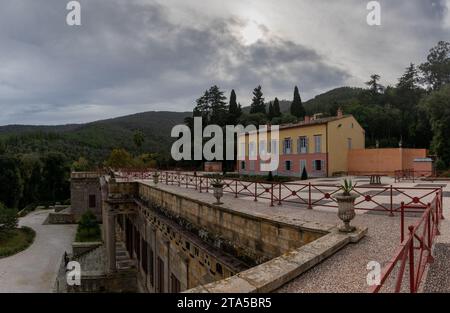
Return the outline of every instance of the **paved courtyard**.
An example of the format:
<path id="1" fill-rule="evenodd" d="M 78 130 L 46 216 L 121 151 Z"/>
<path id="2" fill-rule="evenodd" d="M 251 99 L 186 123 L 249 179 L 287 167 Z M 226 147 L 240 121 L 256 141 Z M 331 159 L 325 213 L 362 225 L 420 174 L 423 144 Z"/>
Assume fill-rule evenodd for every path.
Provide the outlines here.
<path id="1" fill-rule="evenodd" d="M 378 261 L 383 268 L 393 256 L 400 243 L 400 220 L 398 215 L 391 217 L 385 214 L 375 214 L 369 211 L 363 210 L 358 212 L 353 224 L 362 227 L 368 227 L 368 235 L 357 244 L 350 244 L 323 262 L 281 288 L 279 292 L 368 292 L 369 288 L 366 282 L 368 272 L 367 265 L 370 261 Z M 234 198 L 232 194 L 225 194 L 222 200 L 224 206 L 230 209 L 289 223 L 296 224 L 319 222 L 323 224 L 335 225 L 340 223 L 335 208 L 323 208 L 317 207 L 310 211 L 304 207 L 293 204 L 287 204 L 271 207 L 266 200 L 255 202 L 249 197 Z M 160 188 L 203 201 L 213 203 L 214 199 L 211 193 L 200 193 L 195 190 L 171 185 L 159 184 Z M 417 182 L 409 182 L 395 183 L 389 178 L 385 178 L 387 184 L 391 184 L 395 187 L 415 187 L 420 184 L 425 184 L 429 187 L 435 186 L 431 183 Z M 443 222 L 442 227 L 449 228 L 450 211 L 448 205 L 450 198 L 444 197 L 444 215 L 448 218 Z M 406 217 L 406 225 L 412 225 L 417 221 L 417 217 Z M 449 191 L 449 184 L 435 182 L 436 186 L 443 185 L 444 191 Z M 421 196 L 424 191 L 412 191 L 412 196 Z M 311 180 L 312 183 L 326 183 L 322 180 Z M 326 182 L 330 184 L 339 183 L 339 179 Z M 402 200 L 402 194 L 395 196 L 395 200 Z M 393 281 L 387 281 L 387 287 L 393 284 Z"/>
<path id="2" fill-rule="evenodd" d="M 20 219 L 20 225 L 31 227 L 36 231 L 36 237 L 34 243 L 27 249 L 18 254 L 6 258 L 0 259 L 0 292 L 52 292 L 53 287 L 62 256 L 65 251 L 71 252 L 71 244 L 74 238 L 76 230 L 76 225 L 42 225 L 51 210 L 44 210 L 31 213 L 25 217 Z"/>

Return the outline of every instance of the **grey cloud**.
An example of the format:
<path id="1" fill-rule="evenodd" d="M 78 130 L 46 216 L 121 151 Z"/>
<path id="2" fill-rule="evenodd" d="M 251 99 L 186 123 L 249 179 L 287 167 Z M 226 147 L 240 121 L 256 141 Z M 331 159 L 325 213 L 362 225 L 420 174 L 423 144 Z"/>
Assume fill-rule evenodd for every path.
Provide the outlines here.
<path id="1" fill-rule="evenodd" d="M 174 19 L 171 15 L 173 9 L 163 1 L 139 0 L 82 0 L 82 26 L 77 28 L 65 26 L 66 0 L 2 1 L 0 20 L 0 124 L 19 123 L 47 123 L 78 122 L 149 110 L 190 110 L 196 98 L 212 84 L 217 84 L 229 92 L 231 88 L 237 89 L 240 103 L 247 105 L 251 97 L 251 91 L 257 84 L 262 84 L 267 99 L 291 97 L 293 86 L 298 84 L 305 99 L 332 88 L 348 84 L 352 80 L 362 83 L 359 67 L 367 67 L 363 75 L 368 75 L 392 55 L 387 53 L 398 37 L 393 28 L 407 31 L 407 23 L 425 26 L 420 31 L 410 30 L 418 34 L 415 38 L 424 42 L 414 42 L 415 46 L 430 48 L 436 39 L 449 33 L 440 26 L 446 15 L 445 0 L 435 2 L 434 6 L 422 4 L 427 1 L 382 1 L 387 8 L 385 31 L 362 30 L 338 19 L 335 23 L 342 22 L 347 32 L 338 38 L 329 23 L 323 30 L 323 50 L 314 42 L 305 42 L 273 32 L 268 25 L 260 25 L 265 34 L 264 38 L 247 47 L 239 39 L 236 30 L 247 22 L 233 13 L 224 12 L 220 17 L 209 18 L 206 13 L 210 2 L 187 0 L 195 10 L 187 11 L 188 23 Z M 339 40 L 348 41 L 348 54 L 355 59 L 352 63 L 336 62 L 330 46 Z M 353 0 L 345 4 L 345 11 L 365 15 L 364 7 Z M 363 57 L 378 47 L 384 48 L 381 60 L 366 61 Z M 334 3 L 328 7 L 328 14 L 340 8 Z M 394 62 L 410 62 L 399 55 Z M 285 1 L 284 5 L 295 5 L 299 2 Z M 373 41 L 361 41 L 367 36 L 373 36 Z M 285 20 L 285 24 L 295 25 L 295 21 Z M 299 36 L 309 31 L 298 29 Z"/>

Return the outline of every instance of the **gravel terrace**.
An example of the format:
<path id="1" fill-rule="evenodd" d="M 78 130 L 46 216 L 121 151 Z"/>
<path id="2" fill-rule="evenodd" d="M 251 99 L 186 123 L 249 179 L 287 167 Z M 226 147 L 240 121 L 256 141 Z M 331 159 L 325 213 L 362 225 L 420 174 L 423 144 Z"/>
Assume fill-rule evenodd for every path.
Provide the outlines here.
<path id="1" fill-rule="evenodd" d="M 354 226 L 368 227 L 368 235 L 356 244 L 350 244 L 323 262 L 284 286 L 278 292 L 294 292 L 298 293 L 317 292 L 368 292 L 369 288 L 366 281 L 368 273 L 367 264 L 371 261 L 380 262 L 382 269 L 393 256 L 400 241 L 400 221 L 399 216 L 392 217 L 378 214 L 367 214 L 367 211 L 359 211 L 353 222 Z M 293 205 L 286 205 L 271 207 L 267 201 L 261 201 L 255 202 L 248 197 L 236 198 L 230 194 L 225 194 L 222 200 L 224 207 L 234 210 L 294 224 L 301 222 L 319 222 L 324 224 L 335 225 L 340 223 L 336 213 L 336 209 L 327 208 L 323 210 L 319 208 L 312 210 Z M 196 190 L 172 185 L 167 185 L 160 183 L 159 188 L 202 201 L 213 203 L 214 199 L 211 193 L 200 193 Z M 407 183 L 395 184 L 395 187 L 416 187 L 417 183 Z M 406 224 L 413 224 L 417 219 L 409 216 L 406 220 Z M 445 215 L 449 216 L 449 211 L 446 204 Z M 388 288 L 394 283 L 388 280 Z M 145 182 L 151 185 L 154 183 Z M 447 185 L 444 190 L 448 190 Z"/>

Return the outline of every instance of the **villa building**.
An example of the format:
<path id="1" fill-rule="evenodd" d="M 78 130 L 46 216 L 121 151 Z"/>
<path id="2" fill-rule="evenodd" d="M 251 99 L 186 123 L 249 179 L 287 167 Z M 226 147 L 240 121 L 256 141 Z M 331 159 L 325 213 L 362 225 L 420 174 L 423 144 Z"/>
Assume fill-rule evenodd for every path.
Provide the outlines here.
<path id="1" fill-rule="evenodd" d="M 348 157 L 350 149 L 365 149 L 365 131 L 352 115 L 344 115 L 340 109 L 336 116 L 324 118 L 314 117 L 306 117 L 304 121 L 296 124 L 280 125 L 279 140 L 271 139 L 268 148 L 268 152 L 279 153 L 279 165 L 277 171 L 273 171 L 273 175 L 290 176 L 301 176 L 304 168 L 305 168 L 309 177 L 323 177 L 330 176 L 336 173 L 348 171 Z M 240 158 L 237 165 L 239 173 L 254 175 L 258 174 L 265 175 L 260 166 L 263 161 L 260 160 L 258 151 L 265 151 L 266 140 L 261 140 L 259 146 L 256 132 L 240 136 L 238 140 L 238 151 Z M 270 130 L 266 136 L 270 139 Z"/>

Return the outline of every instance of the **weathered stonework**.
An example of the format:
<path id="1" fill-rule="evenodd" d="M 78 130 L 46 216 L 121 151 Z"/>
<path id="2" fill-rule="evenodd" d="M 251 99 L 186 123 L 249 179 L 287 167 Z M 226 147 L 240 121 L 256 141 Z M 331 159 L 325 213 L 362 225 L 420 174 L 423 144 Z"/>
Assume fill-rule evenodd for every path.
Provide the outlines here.
<path id="1" fill-rule="evenodd" d="M 71 212 L 73 215 L 75 220 L 78 221 L 83 214 L 88 210 L 90 210 L 97 216 L 98 220 L 101 220 L 102 211 L 101 210 L 101 204 L 102 198 L 100 184 L 100 177 L 98 173 L 92 173 L 71 173 Z"/>

